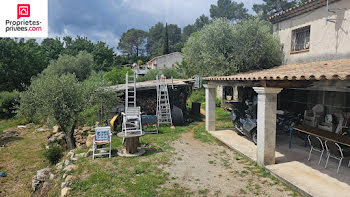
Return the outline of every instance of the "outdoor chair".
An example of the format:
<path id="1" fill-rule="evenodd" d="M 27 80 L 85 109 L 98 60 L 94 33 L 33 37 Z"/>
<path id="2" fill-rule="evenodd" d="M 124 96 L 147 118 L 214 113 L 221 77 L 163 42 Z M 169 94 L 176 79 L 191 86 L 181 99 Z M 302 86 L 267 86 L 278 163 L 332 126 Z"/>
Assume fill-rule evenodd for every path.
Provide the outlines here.
<path id="1" fill-rule="evenodd" d="M 310 160 L 312 152 L 312 151 L 316 151 L 321 153 L 318 164 L 319 165 L 320 163 L 325 149 L 322 141 L 319 137 L 314 136 L 310 135 L 308 135 L 308 139 L 310 147 L 311 147 L 310 150 L 308 160 Z"/>
<path id="2" fill-rule="evenodd" d="M 107 127 L 96 127 L 95 130 L 95 135 L 93 135 L 93 154 L 92 156 L 94 161 L 95 156 L 100 155 L 109 155 L 109 158 L 111 158 L 111 144 L 112 146 L 111 140 L 112 134 L 109 126 Z M 105 144 L 106 145 L 109 144 L 109 146 L 108 148 L 104 148 Z M 99 146 L 103 146 L 102 148 L 98 148 Z"/>
<path id="3" fill-rule="evenodd" d="M 324 115 L 324 106 L 320 104 L 313 106 L 312 110 L 305 110 L 304 115 L 304 124 L 307 125 L 314 127 L 318 127 L 316 126 L 322 121 L 320 121 Z"/>
<path id="4" fill-rule="evenodd" d="M 339 169 L 341 165 L 342 161 L 344 158 L 344 152 L 340 145 L 337 143 L 330 141 L 326 141 L 325 144 L 327 152 L 327 158 L 325 166 L 325 168 L 327 167 L 330 156 L 331 157 L 335 159 L 339 160 L 338 168 L 337 169 L 337 174 L 339 171 Z"/>
<path id="5" fill-rule="evenodd" d="M 140 107 L 127 107 L 125 111 L 125 113 L 122 113 L 123 117 L 122 129 L 125 135 L 125 137 L 132 136 L 140 136 L 144 133 L 142 132 L 141 117 L 141 111 Z"/>

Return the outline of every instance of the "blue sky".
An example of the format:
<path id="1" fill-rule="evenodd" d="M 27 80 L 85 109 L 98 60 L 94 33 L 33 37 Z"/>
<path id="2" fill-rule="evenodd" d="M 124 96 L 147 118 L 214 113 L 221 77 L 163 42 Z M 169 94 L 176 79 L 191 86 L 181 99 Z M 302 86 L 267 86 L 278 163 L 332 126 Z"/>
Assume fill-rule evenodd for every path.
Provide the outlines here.
<path id="1" fill-rule="evenodd" d="M 69 35 L 75 37 L 76 35 L 85 36 L 94 41 L 103 41 L 107 43 L 112 47 L 116 47 L 117 43 L 123 32 L 131 28 L 143 29 L 147 31 L 151 26 L 158 22 L 177 24 L 181 27 L 194 23 L 195 19 L 202 14 L 209 16 L 209 9 L 211 4 L 216 4 L 217 0 L 49 0 L 49 36 L 52 37 Z M 251 8 L 254 3 L 261 3 L 261 0 L 235 0 L 238 2 L 243 2 L 252 14 Z"/>

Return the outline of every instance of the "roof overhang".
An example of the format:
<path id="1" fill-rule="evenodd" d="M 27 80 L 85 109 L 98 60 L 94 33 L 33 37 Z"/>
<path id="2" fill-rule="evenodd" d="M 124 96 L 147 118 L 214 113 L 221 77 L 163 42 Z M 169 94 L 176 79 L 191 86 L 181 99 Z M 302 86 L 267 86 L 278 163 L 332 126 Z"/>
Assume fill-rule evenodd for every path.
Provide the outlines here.
<path id="1" fill-rule="evenodd" d="M 274 24 L 291 18 L 308 12 L 319 8 L 327 5 L 327 0 L 309 0 L 305 2 L 291 8 L 277 13 L 269 17 L 270 22 Z M 340 0 L 329 0 L 329 3 L 333 3 Z M 326 9 L 325 11 L 325 17 L 326 15 Z"/>
<path id="2" fill-rule="evenodd" d="M 299 64 L 284 65 L 268 69 L 242 73 L 231 76 L 220 76 L 208 77 L 202 78 L 210 84 L 224 85 L 228 86 L 235 85 L 241 86 L 262 87 L 298 88 L 305 88 L 314 86 L 317 87 L 330 87 L 328 86 L 337 87 L 350 87 L 350 59 L 346 59 L 342 60 L 338 60 L 314 62 Z"/>

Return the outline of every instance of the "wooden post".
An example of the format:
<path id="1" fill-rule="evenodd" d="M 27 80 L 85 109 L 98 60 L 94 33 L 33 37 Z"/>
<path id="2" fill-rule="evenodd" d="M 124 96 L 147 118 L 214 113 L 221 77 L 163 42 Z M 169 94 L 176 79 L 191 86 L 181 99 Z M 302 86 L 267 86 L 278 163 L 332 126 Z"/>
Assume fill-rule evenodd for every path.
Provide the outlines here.
<path id="1" fill-rule="evenodd" d="M 134 154 L 134 153 L 138 152 L 137 148 L 139 145 L 139 137 L 129 137 L 131 138 L 126 138 L 125 141 L 126 152 L 130 154 Z"/>

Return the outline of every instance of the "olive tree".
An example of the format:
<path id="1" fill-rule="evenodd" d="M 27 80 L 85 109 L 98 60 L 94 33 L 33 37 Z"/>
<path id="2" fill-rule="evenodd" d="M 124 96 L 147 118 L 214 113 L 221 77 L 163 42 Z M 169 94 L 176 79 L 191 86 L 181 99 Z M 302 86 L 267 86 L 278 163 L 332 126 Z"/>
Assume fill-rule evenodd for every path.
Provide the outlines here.
<path id="1" fill-rule="evenodd" d="M 35 116 L 39 118 L 45 118 L 51 119 L 54 123 L 58 124 L 66 136 L 67 147 L 69 150 L 75 148 L 75 140 L 73 135 L 75 127 L 77 126 L 78 117 L 79 113 L 83 110 L 86 100 L 84 97 L 84 90 L 74 74 L 56 75 L 50 74 L 52 75 L 43 75 L 33 80 L 27 91 L 21 94 L 21 103 L 19 111 L 21 115 L 28 117 Z M 32 106 L 28 109 L 24 108 L 27 106 Z"/>
<path id="2" fill-rule="evenodd" d="M 76 73 L 82 70 L 82 65 L 86 65 L 87 69 L 91 68 L 93 61 L 87 52 L 84 58 L 82 53 L 76 57 L 68 56 L 61 56 L 57 61 L 53 61 L 47 69 L 37 77 L 32 79 L 31 84 L 25 92 L 21 93 L 20 98 L 20 103 L 18 115 L 26 118 L 33 122 L 45 119 L 52 123 L 59 125 L 61 129 L 66 135 L 67 148 L 71 149 L 75 148 L 74 130 L 78 125 L 85 124 L 81 121 L 81 113 L 93 106 L 99 106 L 102 104 L 107 108 L 117 103 L 117 97 L 115 93 L 107 90 L 104 86 L 110 85 L 107 81 L 103 79 L 104 73 L 96 73 L 90 70 L 88 74 L 80 75 L 81 78 L 77 78 Z M 70 69 L 68 65 L 73 65 L 74 68 Z M 97 115 L 98 108 L 93 112 Z M 67 61 L 72 59 L 72 62 Z M 75 70 L 76 67 L 80 69 Z"/>
<path id="3" fill-rule="evenodd" d="M 245 20 L 238 24 L 233 24 L 226 19 L 221 18 L 215 20 L 210 24 L 205 26 L 202 30 L 191 35 L 184 47 L 183 52 L 185 56 L 184 59 L 185 64 L 182 67 L 180 64 L 180 69 L 184 70 L 186 74 L 190 76 L 195 74 L 199 74 L 203 76 L 216 75 L 230 75 L 238 72 L 242 72 L 250 70 L 267 68 L 281 64 L 282 54 L 281 46 L 278 40 L 271 32 L 271 27 L 267 22 L 256 19 Z"/>

